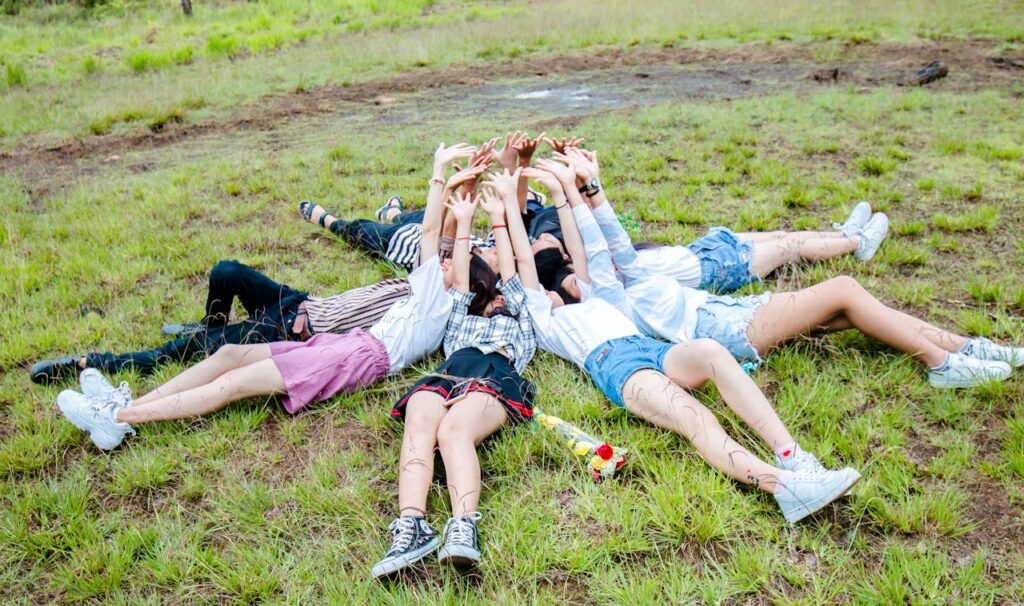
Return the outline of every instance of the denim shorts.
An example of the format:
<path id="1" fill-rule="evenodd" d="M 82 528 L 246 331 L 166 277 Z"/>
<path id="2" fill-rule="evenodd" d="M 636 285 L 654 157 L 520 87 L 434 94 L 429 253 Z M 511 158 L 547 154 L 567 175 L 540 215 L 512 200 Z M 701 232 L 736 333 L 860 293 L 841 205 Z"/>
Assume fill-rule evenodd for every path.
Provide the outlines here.
<path id="1" fill-rule="evenodd" d="M 753 253 L 753 242 L 740 240 L 733 231 L 723 227 L 713 227 L 705 236 L 686 246 L 699 259 L 701 270 L 701 278 L 700 289 L 715 292 L 728 292 L 736 290 L 758 279 L 750 270 L 750 263 Z"/>
<path id="2" fill-rule="evenodd" d="M 584 365 L 586 371 L 600 390 L 617 406 L 624 407 L 623 392 L 625 384 L 632 375 L 638 371 L 646 369 L 651 369 L 664 372 L 664 358 L 673 345 L 647 337 L 636 335 L 606 341 L 589 354 Z"/>
<path id="3" fill-rule="evenodd" d="M 709 295 L 707 301 L 697 309 L 697 322 L 694 339 L 707 338 L 716 341 L 725 347 L 749 371 L 758 366 L 762 360 L 755 348 L 751 344 L 746 333 L 756 308 L 768 301 L 772 293 L 766 292 L 759 295 L 744 296 L 738 297 Z"/>

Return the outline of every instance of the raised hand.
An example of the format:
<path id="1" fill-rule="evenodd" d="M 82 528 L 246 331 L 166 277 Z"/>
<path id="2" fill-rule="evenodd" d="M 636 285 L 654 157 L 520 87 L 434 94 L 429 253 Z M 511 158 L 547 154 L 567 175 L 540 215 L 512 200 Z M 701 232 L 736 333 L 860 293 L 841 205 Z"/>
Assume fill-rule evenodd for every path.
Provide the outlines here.
<path id="1" fill-rule="evenodd" d="M 476 151 L 476 148 L 465 143 L 460 143 L 447 148 L 442 141 L 439 145 L 434 155 L 435 172 L 445 172 L 457 158 L 471 158 Z"/>
<path id="2" fill-rule="evenodd" d="M 524 136 L 514 147 L 518 154 L 518 158 L 519 166 L 524 167 L 529 166 L 533 155 L 540 144 L 545 138 L 545 133 L 543 133 L 532 139 L 528 137 Z"/>
<path id="3" fill-rule="evenodd" d="M 453 216 L 459 225 L 465 225 L 471 223 L 479 201 L 479 197 L 475 197 L 469 194 L 457 194 L 451 196 L 445 206 L 450 209 Z"/>
<path id="4" fill-rule="evenodd" d="M 513 133 L 507 133 L 505 137 L 504 144 L 501 150 L 495 152 L 495 159 L 500 167 L 510 171 L 515 169 L 517 161 L 518 155 L 516 148 L 525 137 L 526 139 L 526 134 L 519 131 Z"/>
<path id="5" fill-rule="evenodd" d="M 495 137 L 483 144 L 472 157 L 469 163 L 470 167 L 482 164 L 486 164 L 489 166 L 494 160 L 493 150 L 500 138 Z"/>
<path id="6" fill-rule="evenodd" d="M 489 216 L 492 224 L 500 223 L 504 220 L 505 214 L 505 204 L 502 196 L 492 189 L 483 189 L 479 197 L 479 205 Z"/>
<path id="7" fill-rule="evenodd" d="M 571 167 L 549 159 L 541 159 L 536 162 L 537 167 L 554 175 L 559 181 L 564 188 L 575 187 L 576 175 L 575 170 Z"/>
<path id="8" fill-rule="evenodd" d="M 461 170 L 449 178 L 445 186 L 445 191 L 449 194 L 460 187 L 471 183 L 474 187 L 479 176 L 485 172 L 488 166 L 482 163 L 481 165 L 473 166 Z"/>
<path id="9" fill-rule="evenodd" d="M 559 139 L 545 138 L 544 140 L 555 152 L 564 153 L 567 147 L 575 147 L 584 142 L 585 138 L 573 136 L 575 137 L 564 138 Z"/>
<path id="10" fill-rule="evenodd" d="M 589 169 L 589 165 L 583 161 L 577 156 L 569 153 L 576 148 L 567 148 L 567 153 L 560 153 L 556 152 L 551 156 L 554 160 L 572 168 L 575 172 L 577 185 L 581 185 L 589 182 L 596 176 Z"/>
<path id="11" fill-rule="evenodd" d="M 522 169 L 522 175 L 535 180 L 549 190 L 553 196 L 560 194 L 564 195 L 564 189 L 561 182 L 554 173 L 539 166 L 537 167 L 530 167 Z"/>
<path id="12" fill-rule="evenodd" d="M 518 180 L 523 169 L 518 168 L 511 172 L 508 169 L 500 173 L 492 173 L 484 184 L 489 188 L 497 195 L 504 199 L 515 199 Z"/>

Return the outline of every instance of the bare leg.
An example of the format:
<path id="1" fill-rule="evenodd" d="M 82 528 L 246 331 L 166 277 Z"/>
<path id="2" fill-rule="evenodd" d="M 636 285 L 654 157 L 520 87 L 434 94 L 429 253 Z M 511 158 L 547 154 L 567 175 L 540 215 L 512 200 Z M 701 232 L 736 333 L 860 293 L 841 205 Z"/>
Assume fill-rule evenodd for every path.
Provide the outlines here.
<path id="1" fill-rule="evenodd" d="M 133 407 L 145 404 L 207 384 L 227 372 L 270 358 L 270 347 L 265 343 L 255 345 L 225 345 L 208 358 L 194 365 L 145 395 L 133 401 Z"/>
<path id="2" fill-rule="evenodd" d="M 751 263 L 751 273 L 763 278 L 782 266 L 800 261 L 815 261 L 837 257 L 857 251 L 859 245 L 856 239 L 843 237 L 807 238 L 788 233 L 785 237 L 769 241 L 755 243 Z"/>
<path id="3" fill-rule="evenodd" d="M 318 204 L 311 202 L 313 206 L 311 213 L 308 219 L 308 221 L 314 224 L 318 224 L 322 215 L 328 215 L 324 221 L 323 227 L 329 230 L 331 226 L 337 219 L 328 211 Z"/>
<path id="4" fill-rule="evenodd" d="M 446 412 L 441 395 L 422 391 L 413 395 L 407 403 L 404 434 L 400 457 L 399 482 L 399 515 L 425 516 L 426 501 L 433 475 L 434 453 L 439 425 Z"/>
<path id="5" fill-rule="evenodd" d="M 507 413 L 494 396 L 481 392 L 472 392 L 463 400 L 452 406 L 442 420 L 438 429 L 437 438 L 445 468 L 454 517 L 460 517 L 477 511 L 481 489 L 481 475 L 476 445 L 508 422 Z"/>
<path id="6" fill-rule="evenodd" d="M 779 293 L 772 295 L 767 303 L 757 308 L 747 329 L 747 335 L 755 349 L 763 356 L 787 340 L 819 330 L 845 326 L 843 320 L 870 336 L 876 338 L 934 368 L 942 364 L 948 352 L 958 351 L 966 342 L 966 338 L 950 333 L 911 316 L 888 307 L 872 296 L 853 278 L 845 276 L 829 280 L 813 287 L 790 293 Z"/>
<path id="7" fill-rule="evenodd" d="M 707 462 L 720 471 L 737 480 L 749 484 L 770 493 L 774 493 L 781 470 L 765 463 L 733 440 L 727 435 L 715 417 L 707 408 L 664 375 L 652 370 L 641 370 L 631 375 L 624 388 L 624 401 L 628 410 L 656 425 L 670 430 L 688 439 Z"/>
<path id="8" fill-rule="evenodd" d="M 673 346 L 665 358 L 665 375 L 678 385 L 688 389 L 698 388 L 709 381 L 714 382 L 727 405 L 774 450 L 795 442 L 770 403 L 754 382 L 742 369 L 730 353 L 720 343 L 707 339 L 700 339 Z"/>
<path id="9" fill-rule="evenodd" d="M 134 424 L 165 420 L 202 416 L 218 410 L 233 401 L 261 395 L 272 395 L 285 393 L 285 383 L 273 361 L 268 358 L 255 363 L 226 372 L 210 383 L 141 404 L 135 403 L 129 407 L 118 409 L 116 421 Z"/>
<path id="10" fill-rule="evenodd" d="M 840 238 L 845 238 L 841 232 L 835 231 L 828 231 L 824 232 L 816 231 L 798 231 L 794 232 L 780 231 L 772 231 L 770 232 L 737 232 L 735 235 L 741 240 L 749 240 L 755 243 L 767 242 L 784 239 L 788 237 L 797 237 L 805 239 Z"/>

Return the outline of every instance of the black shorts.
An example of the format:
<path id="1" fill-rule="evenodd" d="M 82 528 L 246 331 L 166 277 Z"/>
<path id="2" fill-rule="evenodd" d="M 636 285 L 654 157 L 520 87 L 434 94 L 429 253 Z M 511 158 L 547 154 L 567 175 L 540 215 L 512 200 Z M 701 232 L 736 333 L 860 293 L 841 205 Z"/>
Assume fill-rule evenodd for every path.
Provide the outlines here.
<path id="1" fill-rule="evenodd" d="M 464 348 L 454 353 L 432 374 L 420 380 L 393 406 L 391 417 L 403 422 L 408 401 L 417 391 L 429 391 L 440 394 L 446 401 L 458 398 L 470 392 L 481 391 L 495 396 L 505 409 L 512 424 L 532 419 L 535 388 L 533 384 L 519 375 L 506 356 L 499 353 L 485 354 L 475 348 Z"/>

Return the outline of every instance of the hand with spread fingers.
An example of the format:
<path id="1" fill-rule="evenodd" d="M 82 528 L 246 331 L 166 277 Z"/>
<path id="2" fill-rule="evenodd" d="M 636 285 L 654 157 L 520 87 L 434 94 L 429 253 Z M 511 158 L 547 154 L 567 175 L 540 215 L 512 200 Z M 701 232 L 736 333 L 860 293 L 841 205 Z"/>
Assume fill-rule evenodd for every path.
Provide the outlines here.
<path id="1" fill-rule="evenodd" d="M 447 148 L 442 141 L 435 152 L 434 161 L 435 174 L 443 174 L 458 158 L 470 158 L 477 152 L 476 148 L 465 143 L 460 143 Z"/>
<path id="2" fill-rule="evenodd" d="M 546 133 L 542 133 L 533 139 L 525 136 L 514 146 L 518 154 L 519 167 L 526 167 L 530 165 L 532 157 L 540 143 L 544 141 Z"/>
<path id="3" fill-rule="evenodd" d="M 505 137 L 504 144 L 501 150 L 494 152 L 495 159 L 500 168 L 511 171 L 516 168 L 518 157 L 517 147 L 523 140 L 527 138 L 526 134 L 520 131 L 513 133 L 507 133 Z"/>
<path id="4" fill-rule="evenodd" d="M 451 176 L 445 184 L 445 193 L 448 195 L 460 188 L 469 185 L 474 189 L 478 178 L 487 170 L 487 165 L 481 164 L 463 169 Z M 463 193 L 472 193 L 472 188 L 468 191 L 463 191 Z"/>
<path id="5" fill-rule="evenodd" d="M 586 140 L 581 137 L 577 137 L 573 136 L 568 138 L 564 137 L 560 139 L 546 138 L 544 140 L 555 152 L 564 153 L 567 147 L 575 147 L 584 142 Z"/>

